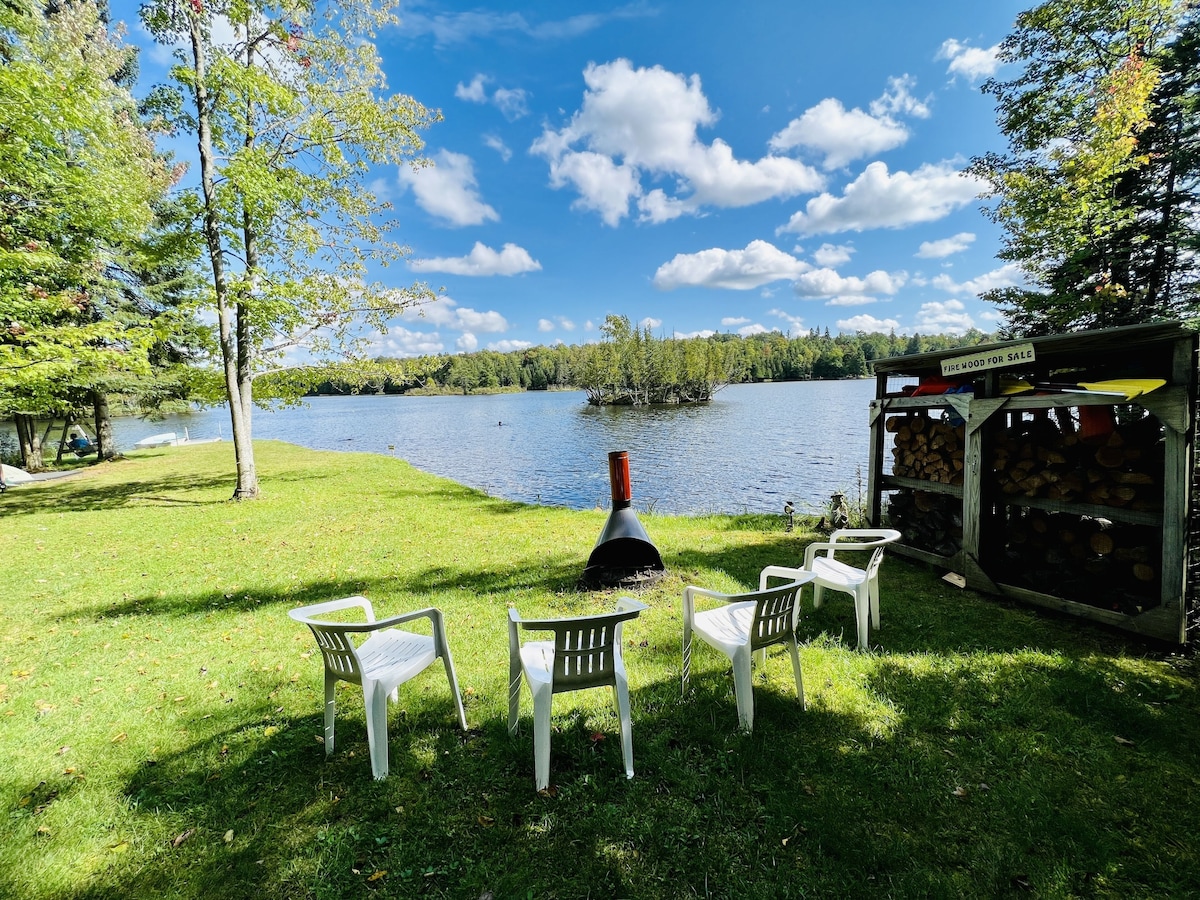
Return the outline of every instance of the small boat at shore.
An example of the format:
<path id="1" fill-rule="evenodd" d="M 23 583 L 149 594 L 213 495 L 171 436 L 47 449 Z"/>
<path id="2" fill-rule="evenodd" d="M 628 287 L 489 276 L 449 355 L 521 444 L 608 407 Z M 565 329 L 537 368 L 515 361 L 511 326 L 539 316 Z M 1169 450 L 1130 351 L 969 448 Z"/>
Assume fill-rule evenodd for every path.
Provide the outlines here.
<path id="1" fill-rule="evenodd" d="M 222 439 L 218 437 L 205 439 L 192 439 L 188 433 L 188 429 L 184 429 L 184 433 L 181 438 L 177 432 L 168 432 L 152 435 L 141 439 L 135 442 L 134 448 L 141 449 L 218 442 Z"/>

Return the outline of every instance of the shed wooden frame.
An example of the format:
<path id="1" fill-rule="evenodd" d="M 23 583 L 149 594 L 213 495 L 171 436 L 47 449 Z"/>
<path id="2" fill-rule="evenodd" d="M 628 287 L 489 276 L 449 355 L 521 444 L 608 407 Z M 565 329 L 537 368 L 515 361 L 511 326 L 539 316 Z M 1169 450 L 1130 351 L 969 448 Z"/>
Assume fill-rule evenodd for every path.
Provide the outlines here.
<path id="1" fill-rule="evenodd" d="M 962 500 L 962 548 L 947 556 L 913 546 L 903 537 L 895 551 L 962 575 L 971 589 L 1003 595 L 1173 643 L 1185 643 L 1200 631 L 1200 612 L 1195 595 L 1200 548 L 1194 447 L 1197 413 L 1197 334 L 1180 324 L 1171 322 L 1074 333 L 879 360 L 875 362 L 876 396 L 870 405 L 868 516 L 873 527 L 884 525 L 884 495 L 905 489 L 930 492 Z M 1059 410 L 1066 407 L 1117 406 L 1135 403 L 1161 422 L 1163 443 L 1162 510 L 1143 511 L 1032 497 L 1003 497 L 994 485 L 993 446 L 1005 423 L 1029 411 Z M 1136 615 L 1057 596 L 1051 583 L 1040 591 L 1010 583 L 1014 580 L 998 562 L 1003 522 L 1013 509 L 1033 509 L 1153 526 L 1162 530 L 1159 603 Z M 884 470 L 888 458 L 886 423 L 889 415 L 920 412 L 954 415 L 966 421 L 961 485 L 900 476 Z M 995 350 L 998 355 L 1014 346 L 1033 343 L 1035 361 L 988 369 L 970 375 L 975 392 L 907 397 L 895 389 L 896 380 L 940 379 L 944 360 Z M 1095 380 L 1097 371 L 1112 379 L 1124 374 L 1164 379 L 1167 385 L 1132 400 L 1095 393 L 1034 393 L 1004 395 L 1001 386 L 1002 376 L 1016 376 L 1032 383 Z"/>

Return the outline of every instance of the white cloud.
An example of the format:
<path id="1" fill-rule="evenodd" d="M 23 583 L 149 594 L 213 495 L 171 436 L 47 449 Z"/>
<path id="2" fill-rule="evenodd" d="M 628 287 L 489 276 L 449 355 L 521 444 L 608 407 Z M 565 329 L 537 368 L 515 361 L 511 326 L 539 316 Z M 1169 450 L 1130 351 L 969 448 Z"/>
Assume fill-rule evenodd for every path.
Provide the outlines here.
<path id="1" fill-rule="evenodd" d="M 948 72 L 953 75 L 962 75 L 972 81 L 993 75 L 1001 64 L 998 57 L 999 43 L 987 49 L 973 47 L 952 38 L 943 42 L 935 58 L 949 60 Z"/>
<path id="2" fill-rule="evenodd" d="M 900 327 L 899 323 L 894 319 L 880 319 L 870 315 L 864 314 L 847 319 L 837 321 L 836 326 L 840 332 L 845 333 L 861 331 L 865 333 L 887 333 Z"/>
<path id="3" fill-rule="evenodd" d="M 677 331 L 673 332 L 673 338 L 680 340 L 684 340 L 694 338 L 707 338 L 712 336 L 717 333 L 709 328 L 691 332 L 681 332 Z"/>
<path id="4" fill-rule="evenodd" d="M 417 259 L 410 261 L 409 266 L 413 271 L 425 273 L 440 272 L 464 276 L 491 276 L 498 275 L 509 276 L 542 269 L 541 264 L 532 258 L 526 250 L 513 243 L 506 243 L 499 252 L 477 241 L 468 255 L 464 257 L 452 257 Z"/>
<path id="5" fill-rule="evenodd" d="M 927 119 L 931 114 L 927 101 L 918 100 L 910 93 L 916 82 L 916 78 L 907 74 L 901 76 L 889 78 L 887 88 L 882 96 L 871 102 L 869 109 L 872 114 L 880 117 L 901 114 Z"/>
<path id="6" fill-rule="evenodd" d="M 741 317 L 723 317 L 721 320 L 721 325 L 725 327 L 731 327 L 737 325 L 743 325 L 750 322 L 749 318 Z"/>
<path id="7" fill-rule="evenodd" d="M 412 189 L 419 206 L 427 212 L 456 226 L 478 225 L 488 221 L 499 221 L 499 214 L 480 198 L 471 157 L 442 149 L 434 158 L 435 165 L 416 169 L 401 167 L 398 171 L 398 179 L 401 185 Z"/>
<path id="8" fill-rule="evenodd" d="M 1003 266 L 964 282 L 955 282 L 949 275 L 943 274 L 934 277 L 931 282 L 932 286 L 948 293 L 978 295 L 993 289 L 1020 285 L 1024 280 L 1019 266 L 1013 263 L 1008 263 Z"/>
<path id="9" fill-rule="evenodd" d="M 984 182 L 958 170 L 949 162 L 923 165 L 912 173 L 900 171 L 890 175 L 886 163 L 876 161 L 869 164 L 861 175 L 845 187 L 841 198 L 824 193 L 808 201 L 804 212 L 796 212 L 780 231 L 815 234 L 865 230 L 877 228 L 900 228 L 917 223 L 935 221 L 973 200 L 987 188 Z"/>
<path id="10" fill-rule="evenodd" d="M 975 241 L 976 237 L 973 233 L 963 232 L 948 238 L 931 241 L 922 242 L 915 256 L 919 258 L 943 258 L 964 251 Z"/>
<path id="11" fill-rule="evenodd" d="M 496 151 L 506 163 L 512 158 L 512 151 L 507 146 L 502 139 L 494 135 L 485 135 L 484 142 L 486 146 Z"/>
<path id="12" fill-rule="evenodd" d="M 514 89 L 500 88 L 493 93 L 492 101 L 508 121 L 513 122 L 529 114 L 528 101 L 528 95 L 526 91 L 518 88 Z"/>
<path id="13" fill-rule="evenodd" d="M 538 331 L 543 333 L 553 331 L 555 328 L 555 324 L 550 320 L 544 318 L 538 319 L 537 327 Z"/>
<path id="14" fill-rule="evenodd" d="M 444 345 L 438 333 L 412 331 L 398 326 L 390 326 L 386 334 L 375 332 L 370 339 L 373 354 L 403 357 L 412 357 L 438 354 L 444 350 Z"/>
<path id="15" fill-rule="evenodd" d="M 486 104 L 490 100 L 510 122 L 519 119 L 528 114 L 528 95 L 525 90 L 518 88 L 497 88 L 489 98 L 486 86 L 492 79 L 482 74 L 476 74 L 469 84 L 457 83 L 454 94 L 456 98 L 476 104 Z"/>
<path id="16" fill-rule="evenodd" d="M 487 102 L 487 93 L 484 86 L 490 79 L 482 74 L 476 74 L 468 85 L 457 83 L 454 93 L 455 97 L 464 101 L 482 104 Z"/>
<path id="17" fill-rule="evenodd" d="M 564 331 L 573 331 L 576 326 L 573 321 L 562 316 L 556 316 L 554 320 L 543 318 L 539 319 L 537 325 L 539 332 L 549 332 L 561 327 Z"/>
<path id="18" fill-rule="evenodd" d="M 870 113 L 857 108 L 847 110 L 837 98 L 826 98 L 807 110 L 769 140 L 769 148 L 782 153 L 800 146 L 824 155 L 823 166 L 826 170 L 841 169 L 853 160 L 875 155 L 903 144 L 909 138 L 909 129 L 894 118 L 900 114 L 924 118 L 929 116 L 928 105 L 912 96 L 910 89 L 915 85 L 915 79 L 907 75 L 888 79 L 888 86 L 883 95 L 870 103 Z"/>
<path id="19" fill-rule="evenodd" d="M 767 333 L 772 330 L 760 324 L 756 323 L 742 327 L 737 330 L 737 333 L 742 336 L 751 336 L 757 334 Z"/>
<path id="20" fill-rule="evenodd" d="M 671 261 L 660 266 L 653 277 L 653 284 L 660 289 L 668 290 L 683 286 L 699 286 L 740 290 L 748 290 L 778 280 L 795 278 L 812 267 L 763 240 L 754 240 L 743 250 L 708 249 L 692 254 L 678 254 Z"/>
<path id="21" fill-rule="evenodd" d="M 709 145 L 699 141 L 697 129 L 715 124 L 718 116 L 710 109 L 698 76 L 687 78 L 659 67 L 635 69 L 627 59 L 619 59 L 602 65 L 590 64 L 584 72 L 586 87 L 581 106 L 561 130 L 545 129 L 530 151 L 545 158 L 550 166 L 550 183 L 555 189 L 570 186 L 580 194 L 573 206 L 597 212 L 605 223 L 613 227 L 629 214 L 630 202 L 636 203 L 641 220 L 657 223 L 700 211 L 706 207 L 738 207 L 819 190 L 824 181 L 812 168 L 787 157 L 767 156 L 755 162 L 735 159 L 731 148 L 719 138 Z M 672 184 L 672 188 L 643 189 L 642 178 L 657 178 Z"/>
<path id="22" fill-rule="evenodd" d="M 457 338 L 455 346 L 460 352 L 467 353 L 474 352 L 478 347 L 478 338 L 473 334 L 468 332 L 464 332 Z"/>
<path id="23" fill-rule="evenodd" d="M 770 139 L 769 146 L 773 151 L 781 152 L 798 147 L 808 148 L 824 155 L 823 166 L 826 170 L 838 169 L 856 159 L 877 154 L 901 145 L 907 140 L 909 133 L 906 127 L 886 117 L 875 117 L 858 108 L 847 110 L 838 99 L 827 98 L 807 110 Z"/>
<path id="24" fill-rule="evenodd" d="M 641 320 L 638 324 L 639 328 L 653 330 L 661 327 L 663 323 L 661 319 L 646 317 Z"/>
<path id="25" fill-rule="evenodd" d="M 584 13 L 562 19 L 531 23 L 523 14 L 515 12 L 491 12 L 478 8 L 470 11 L 423 13 L 418 4 L 406 5 L 400 28 L 405 34 L 416 36 L 431 33 L 438 49 L 480 38 L 491 38 L 506 34 L 518 34 L 540 41 L 559 41 L 580 36 L 596 29 L 610 22 L 648 17 L 656 14 L 654 9 L 638 3 L 630 3 L 605 13 Z"/>
<path id="26" fill-rule="evenodd" d="M 853 294 L 851 295 L 840 295 L 832 298 L 825 304 L 828 306 L 852 306 L 867 305 L 877 303 L 878 299 L 874 296 L 860 295 Z"/>
<path id="27" fill-rule="evenodd" d="M 831 268 L 848 262 L 856 249 L 851 245 L 836 245 L 825 243 L 813 253 L 813 259 L 819 266 Z"/>
<path id="28" fill-rule="evenodd" d="M 948 334 L 963 334 L 975 326 L 970 316 L 964 312 L 965 306 L 959 301 L 954 299 L 943 302 L 931 302 L 923 304 L 917 314 L 914 328 L 919 331 Z"/>
<path id="29" fill-rule="evenodd" d="M 532 342 L 521 340 L 512 339 L 512 340 L 507 339 L 495 342 L 491 342 L 486 346 L 490 350 L 503 353 L 519 350 L 523 350 L 528 349 L 533 346 Z"/>
<path id="30" fill-rule="evenodd" d="M 808 298 L 835 297 L 850 295 L 885 294 L 890 295 L 895 294 L 905 283 L 908 277 L 906 272 L 889 273 L 882 270 L 873 271 L 863 278 L 852 276 L 842 276 L 830 268 L 821 268 L 803 274 L 796 278 L 793 287 L 797 296 Z"/>
<path id="31" fill-rule="evenodd" d="M 770 310 L 769 314 L 781 319 L 787 322 L 794 333 L 804 329 L 804 323 L 802 318 L 789 313 L 783 310 L 775 308 Z"/>
<path id="32" fill-rule="evenodd" d="M 401 315 L 400 319 L 413 322 L 423 320 L 435 325 L 453 330 L 499 333 L 507 331 L 509 327 L 507 320 L 497 311 L 482 312 L 459 306 L 455 301 L 447 297 L 441 297 L 434 301 L 406 309 Z"/>

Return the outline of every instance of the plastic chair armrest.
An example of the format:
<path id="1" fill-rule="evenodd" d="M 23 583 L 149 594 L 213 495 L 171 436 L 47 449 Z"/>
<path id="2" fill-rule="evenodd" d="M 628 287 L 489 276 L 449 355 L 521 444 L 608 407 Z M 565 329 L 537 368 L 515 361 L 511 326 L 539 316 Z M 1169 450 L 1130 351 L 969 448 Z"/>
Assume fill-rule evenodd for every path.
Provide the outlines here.
<path id="1" fill-rule="evenodd" d="M 805 568 L 772 565 L 764 568 L 760 574 L 759 587 L 760 591 L 767 589 L 769 579 L 774 578 L 779 579 L 783 582 L 799 581 L 805 584 L 813 579 L 813 574 Z"/>

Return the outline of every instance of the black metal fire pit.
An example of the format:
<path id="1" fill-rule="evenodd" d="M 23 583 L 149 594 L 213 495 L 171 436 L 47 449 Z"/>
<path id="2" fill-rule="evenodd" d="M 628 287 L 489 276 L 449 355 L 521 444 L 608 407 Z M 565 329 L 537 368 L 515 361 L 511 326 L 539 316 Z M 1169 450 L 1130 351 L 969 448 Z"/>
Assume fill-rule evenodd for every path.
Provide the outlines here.
<path id="1" fill-rule="evenodd" d="M 658 580 L 665 570 L 660 555 L 633 511 L 628 456 L 626 451 L 609 452 L 609 463 L 612 509 L 605 526 L 590 556 L 582 577 L 582 585 L 588 589 L 644 587 Z"/>

